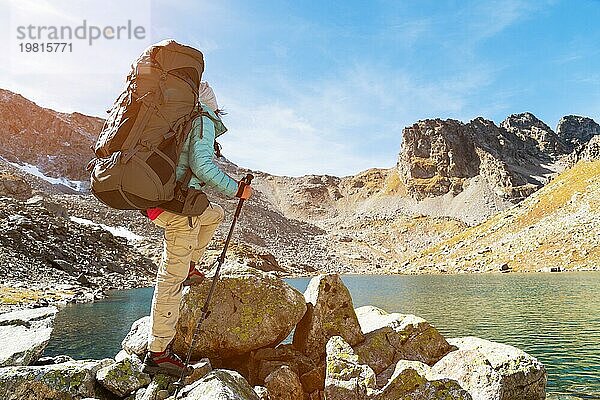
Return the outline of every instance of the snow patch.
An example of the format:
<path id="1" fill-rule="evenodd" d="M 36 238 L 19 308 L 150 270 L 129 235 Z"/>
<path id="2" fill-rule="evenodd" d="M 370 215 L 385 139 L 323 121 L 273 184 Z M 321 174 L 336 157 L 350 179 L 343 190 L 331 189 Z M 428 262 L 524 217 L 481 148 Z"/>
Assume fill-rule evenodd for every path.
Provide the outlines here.
<path id="1" fill-rule="evenodd" d="M 84 225 L 91 226 L 96 226 L 108 231 L 115 236 L 119 237 L 123 237 L 129 241 L 139 241 L 144 238 L 134 233 L 130 230 L 122 226 L 114 227 L 94 222 L 88 219 L 76 217 L 71 216 L 70 219 L 73 222 Z"/>
<path id="2" fill-rule="evenodd" d="M 87 189 L 88 181 L 83 181 L 72 180 L 62 177 L 58 178 L 50 177 L 41 172 L 38 167 L 27 163 L 20 164 L 12 162 L 7 160 L 2 157 L 3 160 L 9 164 L 25 172 L 35 176 L 44 180 L 45 181 L 55 185 L 63 185 L 77 191 L 81 192 Z"/>

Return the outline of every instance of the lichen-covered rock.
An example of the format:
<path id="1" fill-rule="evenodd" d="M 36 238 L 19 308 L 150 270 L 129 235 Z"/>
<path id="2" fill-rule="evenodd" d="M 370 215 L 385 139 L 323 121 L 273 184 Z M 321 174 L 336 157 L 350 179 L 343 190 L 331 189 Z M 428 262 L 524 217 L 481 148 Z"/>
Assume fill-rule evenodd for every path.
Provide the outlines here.
<path id="1" fill-rule="evenodd" d="M 146 316 L 139 319 L 133 323 L 129 333 L 126 336 L 121 343 L 123 350 L 130 354 L 135 354 L 142 358 L 147 350 L 147 346 L 150 329 L 150 316 Z"/>
<path id="2" fill-rule="evenodd" d="M 449 378 L 455 380 L 472 395 L 474 400 L 541 400 L 545 398 L 545 388 L 547 380 L 547 375 L 544 367 L 537 359 L 514 347 L 489 341 L 474 337 L 466 337 L 448 340 L 451 344 L 457 346 L 458 350 L 448 354 L 432 367 L 432 374 L 440 378 Z"/>
<path id="3" fill-rule="evenodd" d="M 238 373 L 234 371 L 218 369 L 211 372 L 203 378 L 190 385 L 183 388 L 177 398 L 179 400 L 259 400 L 258 396 L 253 389 L 243 377 Z"/>
<path id="4" fill-rule="evenodd" d="M 78 399 L 86 397 L 96 397 L 95 380 L 96 372 L 100 369 L 111 364 L 114 360 L 107 359 L 100 361 L 92 361 L 88 360 L 78 361 L 70 361 L 65 363 L 42 366 L 17 366 L 0 368 L 0 398 L 4 400 L 25 400 L 58 399 L 65 400 Z"/>
<path id="5" fill-rule="evenodd" d="M 364 337 L 354 310 L 351 295 L 338 274 L 316 276 L 311 280 L 304 294 L 308 308 L 304 316 L 296 328 L 293 339 L 293 346 L 316 361 L 322 358 L 325 352 L 325 346 L 330 338 L 334 336 L 340 336 L 348 343 L 353 346 L 363 341 Z"/>
<path id="6" fill-rule="evenodd" d="M 382 387 L 386 385 L 393 377 L 401 372 L 406 369 L 411 369 L 415 371 L 420 375 L 428 379 L 431 375 L 431 367 L 424 363 L 417 361 L 401 360 L 394 364 L 390 365 L 387 369 L 382 372 L 377 374 L 377 381 L 378 387 Z"/>
<path id="7" fill-rule="evenodd" d="M 456 381 L 449 379 L 430 380 L 426 376 L 430 369 L 428 365 L 415 361 L 408 361 L 402 360 L 396 364 L 395 369 L 392 375 L 374 397 L 373 395 L 373 400 L 433 399 L 454 400 L 472 400 L 470 394 L 459 385 Z M 378 382 L 381 376 L 377 376 Z"/>
<path id="8" fill-rule="evenodd" d="M 213 296 L 209 315 L 203 323 L 192 353 L 192 358 L 217 357 L 225 359 L 244 354 L 257 349 L 276 345 L 285 339 L 305 313 L 306 307 L 303 295 L 276 276 L 248 267 L 237 265 L 225 265 Z M 177 334 L 174 340 L 174 350 L 179 353 L 185 353 L 189 347 L 195 326 L 210 286 L 210 280 L 206 280 L 202 285 L 192 287 L 184 293 L 179 320 L 177 326 Z"/>
<path id="9" fill-rule="evenodd" d="M 328 400 L 363 400 L 376 393 L 376 376 L 372 369 L 368 366 L 359 363 L 358 357 L 354 352 L 350 345 L 340 336 L 335 336 L 330 338 L 326 346 L 326 366 L 325 395 Z"/>
<path id="10" fill-rule="evenodd" d="M 265 382 L 265 386 L 268 392 L 270 400 L 303 400 L 303 389 L 299 378 L 289 366 L 281 366 L 266 377 Z"/>
<path id="11" fill-rule="evenodd" d="M 96 379 L 106 388 L 118 396 L 124 397 L 142 387 L 149 385 L 151 381 L 150 375 L 141 372 L 142 364 L 138 357 L 134 355 L 130 355 L 122 360 L 100 369 L 96 375 Z"/>
<path id="12" fill-rule="evenodd" d="M 362 363 L 366 363 L 378 374 L 400 360 L 407 360 L 418 361 L 432 365 L 454 349 L 437 330 L 422 318 L 412 315 L 406 315 L 395 313 L 389 314 L 382 310 L 375 307 L 365 308 L 361 307 L 358 312 L 358 318 L 365 335 L 364 341 L 353 348 Z"/>
<path id="13" fill-rule="evenodd" d="M 169 393 L 169 389 L 175 390 L 174 389 L 173 383 L 177 381 L 177 378 L 166 375 L 161 374 L 153 375 L 152 381 L 138 397 L 138 393 L 136 393 L 136 400 L 161 400 L 167 398 Z M 166 394 L 166 396 L 162 395 Z"/>
<path id="14" fill-rule="evenodd" d="M 42 307 L 44 308 L 29 309 L 14 311 L 0 315 L 0 367 L 9 366 L 20 366 L 29 365 L 35 362 L 42 354 L 50 338 L 51 333 L 53 329 L 53 323 L 57 310 L 55 307 Z"/>

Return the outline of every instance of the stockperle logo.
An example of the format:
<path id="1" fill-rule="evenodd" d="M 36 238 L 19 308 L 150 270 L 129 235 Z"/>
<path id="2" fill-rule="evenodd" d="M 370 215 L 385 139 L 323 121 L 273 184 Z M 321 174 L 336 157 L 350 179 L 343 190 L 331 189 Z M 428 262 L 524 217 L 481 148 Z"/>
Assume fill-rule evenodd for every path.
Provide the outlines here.
<path id="1" fill-rule="evenodd" d="M 42 73 L 47 74 L 115 72 L 114 67 L 126 69 L 138 53 L 152 43 L 150 32 L 151 22 L 151 0 L 102 0 L 8 0 L 9 21 L 8 38 L 2 41 L 2 47 L 7 46 L 11 47 L 3 54 L 9 54 L 8 65 L 11 72 L 15 74 Z"/>

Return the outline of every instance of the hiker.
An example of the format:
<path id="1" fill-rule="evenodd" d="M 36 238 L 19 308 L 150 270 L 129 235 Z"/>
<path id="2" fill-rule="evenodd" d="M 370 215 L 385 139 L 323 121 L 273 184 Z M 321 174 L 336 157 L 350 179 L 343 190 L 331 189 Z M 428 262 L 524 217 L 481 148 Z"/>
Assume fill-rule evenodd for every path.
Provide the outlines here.
<path id="1" fill-rule="evenodd" d="M 186 374 L 191 371 L 171 349 L 171 343 L 175 335 L 183 286 L 196 285 L 203 281 L 205 275 L 196 268 L 217 228 L 224 218 L 223 207 L 211 202 L 200 215 L 188 217 L 158 208 L 151 208 L 146 211 L 147 216 L 158 226 L 164 229 L 164 246 L 162 259 L 158 270 L 151 310 L 151 328 L 149 336 L 148 349 L 144 362 L 144 371 L 150 373 L 164 373 L 178 377 L 182 372 Z M 252 194 L 251 186 L 236 181 L 220 170 L 212 161 L 218 146 L 214 140 L 226 131 L 221 119 L 215 95 L 208 83 L 201 81 L 199 95 L 203 114 L 194 120 L 190 131 L 184 143 L 177 165 L 177 179 L 181 180 L 190 173 L 188 187 L 200 191 L 205 184 L 228 196 L 248 199 Z"/>

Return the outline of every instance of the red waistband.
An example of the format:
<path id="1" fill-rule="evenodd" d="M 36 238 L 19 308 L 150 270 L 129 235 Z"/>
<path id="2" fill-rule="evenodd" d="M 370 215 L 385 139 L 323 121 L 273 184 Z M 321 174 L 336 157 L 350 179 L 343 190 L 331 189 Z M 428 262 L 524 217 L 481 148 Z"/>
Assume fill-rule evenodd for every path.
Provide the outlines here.
<path id="1" fill-rule="evenodd" d="M 149 208 L 151 209 L 147 209 L 146 212 L 150 220 L 155 220 L 164 210 L 160 208 Z"/>

